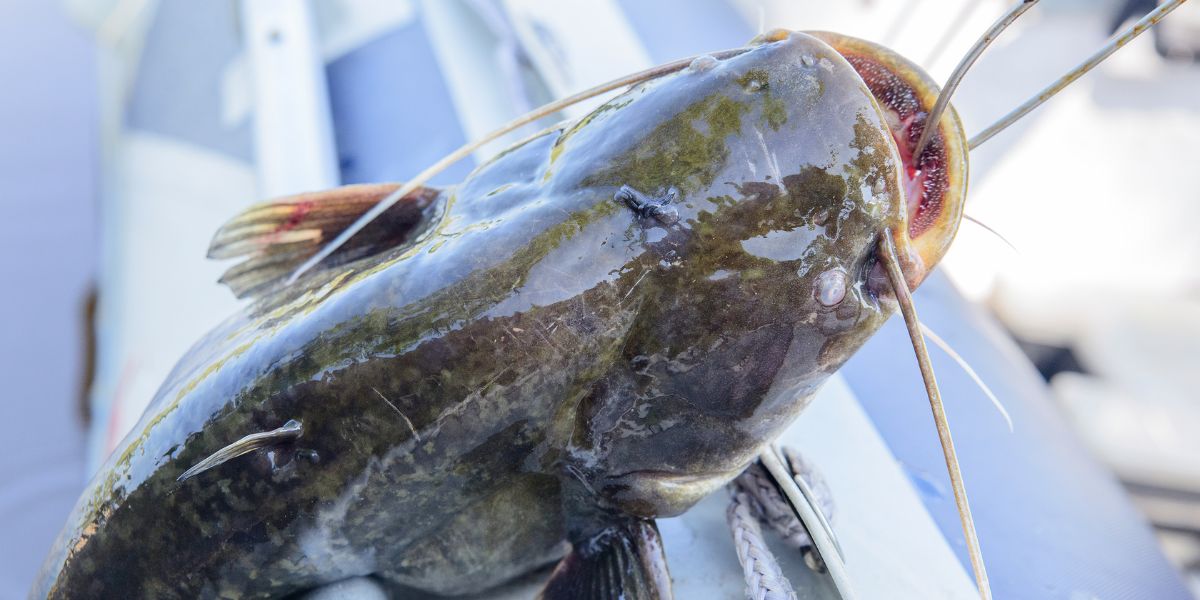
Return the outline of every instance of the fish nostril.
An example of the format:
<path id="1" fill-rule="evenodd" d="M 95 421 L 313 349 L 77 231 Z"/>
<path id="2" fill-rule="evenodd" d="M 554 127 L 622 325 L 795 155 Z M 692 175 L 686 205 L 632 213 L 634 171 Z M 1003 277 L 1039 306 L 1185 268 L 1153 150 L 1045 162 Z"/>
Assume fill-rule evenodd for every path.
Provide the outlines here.
<path id="1" fill-rule="evenodd" d="M 831 307 L 841 303 L 846 294 L 847 280 L 845 272 L 839 269 L 831 269 L 820 274 L 816 279 L 813 291 L 815 299 L 824 306 Z"/>
<path id="2" fill-rule="evenodd" d="M 874 259 L 866 273 L 866 286 L 870 293 L 876 298 L 890 298 L 893 293 L 890 280 L 887 275 L 882 263 Z"/>

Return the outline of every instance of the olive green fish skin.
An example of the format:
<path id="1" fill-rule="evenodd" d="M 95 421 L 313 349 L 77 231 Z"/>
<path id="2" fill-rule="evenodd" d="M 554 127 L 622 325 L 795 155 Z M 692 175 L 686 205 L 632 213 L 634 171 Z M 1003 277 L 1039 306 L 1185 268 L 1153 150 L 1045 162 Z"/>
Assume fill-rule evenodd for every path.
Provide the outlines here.
<path id="1" fill-rule="evenodd" d="M 574 126 L 537 136 L 484 165 L 430 208 L 430 224 L 411 247 L 316 275 L 264 299 L 205 338 L 181 362 L 143 418 L 92 482 L 48 559 L 33 597 L 75 598 L 276 597 L 352 575 L 373 573 L 392 584 L 450 595 L 482 590 L 558 558 L 581 502 L 602 513 L 657 517 L 677 514 L 732 477 L 797 415 L 820 384 L 872 334 L 892 309 L 874 299 L 865 282 L 879 233 L 901 221 L 899 162 L 876 104 L 849 65 L 821 42 L 799 33 L 722 62 L 700 61 L 684 72 L 639 86 L 604 105 Z M 303 433 L 176 482 L 183 472 L 236 440 L 280 427 L 294 418 Z M 670 197 L 673 220 L 644 216 L 614 197 L 624 185 L 651 199 Z M 816 302 L 816 277 L 832 269 L 847 274 L 846 298 L 831 308 Z"/>

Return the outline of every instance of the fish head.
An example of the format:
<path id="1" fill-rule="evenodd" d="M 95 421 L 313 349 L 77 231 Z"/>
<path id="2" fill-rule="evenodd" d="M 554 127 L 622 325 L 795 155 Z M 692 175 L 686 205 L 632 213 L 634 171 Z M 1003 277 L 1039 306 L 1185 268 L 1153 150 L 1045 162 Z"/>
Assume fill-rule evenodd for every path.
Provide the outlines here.
<path id="1" fill-rule="evenodd" d="M 957 229 L 966 190 L 966 144 L 956 114 L 948 110 L 920 161 L 913 161 L 912 149 L 938 88 L 920 69 L 881 47 L 843 36 L 780 31 L 757 37 L 746 52 L 723 60 L 700 58 L 681 74 L 634 94 L 623 108 L 642 105 L 644 122 L 617 142 L 625 150 L 605 156 L 593 181 L 622 187 L 616 197 L 634 212 L 632 226 L 646 249 L 640 266 L 652 274 L 636 293 L 642 308 L 623 349 L 622 369 L 607 379 L 581 410 L 587 433 L 578 447 L 602 475 L 598 484 L 607 498 L 627 511 L 648 516 L 676 514 L 736 475 L 793 420 L 817 390 L 896 310 L 891 285 L 879 262 L 880 242 L 890 232 L 911 287 L 915 288 L 944 254 Z"/>

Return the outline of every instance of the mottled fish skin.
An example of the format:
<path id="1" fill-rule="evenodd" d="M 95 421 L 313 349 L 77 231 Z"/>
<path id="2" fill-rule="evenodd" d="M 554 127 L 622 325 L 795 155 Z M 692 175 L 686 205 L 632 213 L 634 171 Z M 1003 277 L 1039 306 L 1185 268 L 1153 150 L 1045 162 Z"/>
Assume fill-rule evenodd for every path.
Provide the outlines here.
<path id="1" fill-rule="evenodd" d="M 438 199 L 441 217 L 414 245 L 309 277 L 262 300 L 206 337 L 182 360 L 149 409 L 86 490 L 47 561 L 32 598 L 275 598 L 351 575 L 374 574 L 391 584 L 451 595 L 485 589 L 562 556 L 572 504 L 594 502 L 598 510 L 648 517 L 675 515 L 733 476 L 802 409 L 817 387 L 873 333 L 889 313 L 865 285 L 879 232 L 902 222 L 898 160 L 876 103 L 843 58 L 817 39 L 796 34 L 724 61 L 699 61 L 692 69 L 635 87 L 570 127 L 545 133 L 502 153 Z M 246 435 L 277 429 L 293 419 L 303 424 L 303 435 L 229 460 L 179 482 L 186 470 Z M 816 301 L 816 278 L 833 269 L 847 275 L 846 299 L 831 308 Z M 625 185 L 643 199 L 668 198 L 672 219 L 633 209 L 618 193 Z"/>

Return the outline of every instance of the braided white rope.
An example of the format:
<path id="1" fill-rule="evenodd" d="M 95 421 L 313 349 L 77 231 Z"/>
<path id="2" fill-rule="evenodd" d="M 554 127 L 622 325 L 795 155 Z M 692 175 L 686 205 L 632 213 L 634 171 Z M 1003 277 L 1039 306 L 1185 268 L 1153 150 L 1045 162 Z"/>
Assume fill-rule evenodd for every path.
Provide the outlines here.
<path id="1" fill-rule="evenodd" d="M 746 595 L 749 600 L 793 600 L 796 595 L 762 536 L 761 523 L 765 523 L 778 533 L 787 545 L 805 552 L 805 563 L 815 571 L 824 571 L 824 565 L 817 554 L 812 551 L 812 541 L 792 507 L 782 495 L 771 476 L 757 461 L 750 466 L 729 485 L 732 497 L 727 516 L 746 583 Z M 823 478 L 799 453 L 790 448 L 783 448 L 782 452 L 790 470 L 795 478 L 804 480 L 813 491 L 820 511 L 831 521 L 833 514 L 832 496 Z"/>
<path id="2" fill-rule="evenodd" d="M 757 502 L 745 491 L 736 491 L 733 496 L 733 500 L 727 510 L 727 519 L 732 533 L 739 562 L 742 566 L 746 585 L 746 600 L 796 600 L 797 597 L 790 583 L 783 574 L 775 557 L 767 547 L 757 517 L 751 507 Z"/>

